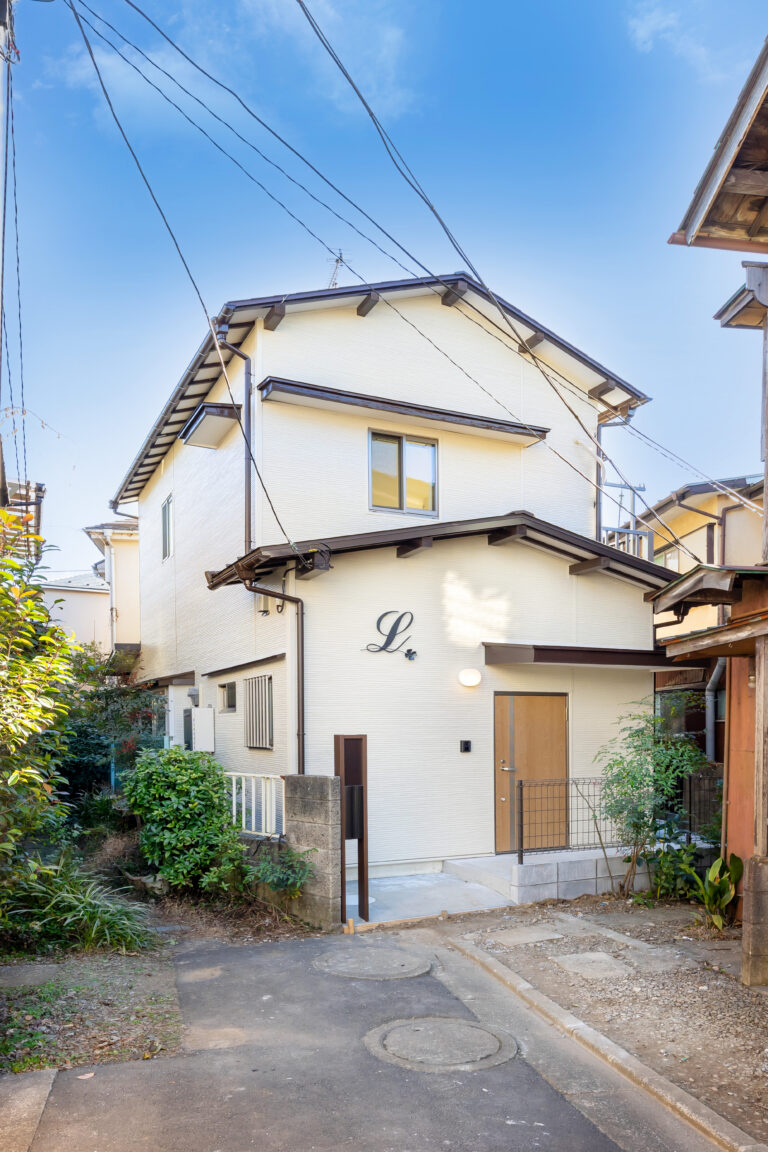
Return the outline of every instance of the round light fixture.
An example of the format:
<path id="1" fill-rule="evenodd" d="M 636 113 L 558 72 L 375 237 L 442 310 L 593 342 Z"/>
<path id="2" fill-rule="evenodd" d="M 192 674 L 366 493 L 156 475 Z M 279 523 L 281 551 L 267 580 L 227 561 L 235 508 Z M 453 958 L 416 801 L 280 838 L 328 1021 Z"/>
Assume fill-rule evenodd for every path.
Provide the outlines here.
<path id="1" fill-rule="evenodd" d="M 461 685 L 467 687 L 476 687 L 481 683 L 482 675 L 478 669 L 468 668 L 460 671 L 458 675 L 458 680 Z"/>

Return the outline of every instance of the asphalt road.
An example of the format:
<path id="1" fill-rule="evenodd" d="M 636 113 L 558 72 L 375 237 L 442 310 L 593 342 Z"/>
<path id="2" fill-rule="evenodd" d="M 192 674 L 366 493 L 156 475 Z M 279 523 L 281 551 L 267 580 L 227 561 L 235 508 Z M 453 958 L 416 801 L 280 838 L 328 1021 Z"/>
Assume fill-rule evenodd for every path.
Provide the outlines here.
<path id="1" fill-rule="evenodd" d="M 707 1143 L 651 1104 L 572 1042 L 511 1004 L 509 995 L 462 957 L 427 947 L 418 933 L 396 937 L 319 938 L 250 947 L 200 943 L 178 953 L 178 985 L 185 1026 L 185 1053 L 171 1058 L 73 1069 L 56 1075 L 30 1152 L 321 1152 L 349 1148 L 364 1152 L 425 1152 L 438 1149 L 466 1152 L 615 1152 L 703 1152 Z M 371 979 L 334 975 L 315 960 L 364 956 L 370 948 L 393 948 L 432 962 L 430 972 L 401 979 Z M 385 1025 L 415 1019 L 390 1033 Z"/>

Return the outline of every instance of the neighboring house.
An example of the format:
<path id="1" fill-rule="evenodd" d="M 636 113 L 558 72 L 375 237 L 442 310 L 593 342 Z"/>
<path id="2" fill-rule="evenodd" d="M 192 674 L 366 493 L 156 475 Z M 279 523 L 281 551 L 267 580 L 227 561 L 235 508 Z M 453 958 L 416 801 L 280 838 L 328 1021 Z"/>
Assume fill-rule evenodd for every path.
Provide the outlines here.
<path id="1" fill-rule="evenodd" d="M 594 447 L 532 363 L 531 348 L 564 380 L 570 402 L 593 433 L 607 413 L 644 403 L 646 396 L 509 304 L 503 306 L 524 336 L 513 340 L 481 287 L 460 273 L 441 281 L 429 278 L 238 301 L 224 307 L 230 396 L 212 337 L 206 337 L 116 492 L 115 505 L 138 500 L 141 608 L 140 677 L 168 688 L 170 739 L 212 750 L 228 770 L 241 773 L 334 775 L 336 735 L 367 736 L 369 857 L 379 874 L 438 869 L 455 858 L 488 856 L 518 849 L 513 780 L 575 781 L 595 775 L 594 753 L 615 734 L 617 718 L 653 691 L 653 671 L 665 658 L 654 651 L 651 609 L 643 597 L 671 580 L 665 569 L 597 541 Z M 535 847 L 563 848 L 576 841 L 564 806 L 538 832 Z M 571 883 L 568 893 L 596 890 L 595 861 Z M 271 505 L 251 468 L 238 418 L 243 421 Z M 540 895 L 567 892 L 555 870 Z M 244 393 L 244 367 L 253 373 L 254 393 Z M 547 445 L 587 476 L 580 479 Z"/>
<path id="2" fill-rule="evenodd" d="M 655 599 L 658 612 L 672 612 L 681 620 L 704 606 L 709 614 L 708 626 L 687 635 L 672 636 L 666 649 L 673 658 L 722 660 L 727 664 L 726 695 L 727 733 L 724 772 L 724 849 L 748 858 L 744 875 L 742 979 L 747 984 L 768 985 L 768 518 L 764 507 L 761 551 L 749 561 L 752 545 L 737 555 L 729 555 L 728 526 L 724 554 L 689 570 Z M 768 44 L 767 40 L 739 96 L 677 232 L 670 238 L 673 243 L 768 255 Z M 760 418 L 762 457 L 768 468 L 768 263 L 745 261 L 746 283 L 715 314 L 722 326 L 763 332 L 762 410 Z M 755 410 L 761 391 L 755 386 Z"/>
<path id="3" fill-rule="evenodd" d="M 45 572 L 43 598 L 50 610 L 52 620 L 61 625 L 78 644 L 96 645 L 103 653 L 109 652 L 110 634 L 109 605 L 109 586 L 101 576 L 91 571 L 75 571 Z"/>
<path id="4" fill-rule="evenodd" d="M 112 653 L 138 654 L 140 643 L 139 562 L 139 544 L 138 521 L 130 516 L 118 521 L 104 523 L 85 528 L 85 532 L 102 554 L 103 559 L 94 566 L 106 582 L 109 592 L 109 638 L 106 650 Z"/>

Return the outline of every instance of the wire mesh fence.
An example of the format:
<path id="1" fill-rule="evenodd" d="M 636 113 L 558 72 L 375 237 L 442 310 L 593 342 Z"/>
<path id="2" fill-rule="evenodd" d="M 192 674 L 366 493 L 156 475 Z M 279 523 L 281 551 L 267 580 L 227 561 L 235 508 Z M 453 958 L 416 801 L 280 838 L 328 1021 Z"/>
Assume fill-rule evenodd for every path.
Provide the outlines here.
<path id="1" fill-rule="evenodd" d="M 592 849 L 624 847 L 619 831 L 606 812 L 606 798 L 603 778 L 572 778 L 568 779 L 538 781 L 516 780 L 514 791 L 512 842 L 521 864 L 526 854 L 565 849 Z M 681 836 L 687 840 L 716 837 L 722 797 L 722 778 L 701 773 L 687 777 L 682 783 L 678 824 Z"/>

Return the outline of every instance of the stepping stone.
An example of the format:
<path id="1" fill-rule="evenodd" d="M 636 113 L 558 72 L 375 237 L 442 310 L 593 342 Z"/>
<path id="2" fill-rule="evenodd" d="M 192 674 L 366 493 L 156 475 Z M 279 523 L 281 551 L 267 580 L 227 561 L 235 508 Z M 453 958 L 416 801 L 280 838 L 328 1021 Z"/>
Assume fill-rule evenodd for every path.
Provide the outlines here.
<path id="1" fill-rule="evenodd" d="M 622 979 L 632 976 L 635 971 L 633 967 L 607 953 L 599 951 L 595 952 L 586 952 L 548 957 L 570 974 L 577 975 L 589 980 L 616 979 Z"/>
<path id="2" fill-rule="evenodd" d="M 415 977 L 429 972 L 432 961 L 416 957 L 405 951 L 392 947 L 360 946 L 353 944 L 335 948 L 314 961 L 314 966 L 321 971 L 337 976 L 361 979 L 382 980 Z"/>
<path id="3" fill-rule="evenodd" d="M 23 963 L 15 965 L 0 965 L 0 987 L 6 988 L 39 986 L 57 978 L 60 973 L 60 968 L 57 964 L 34 963 Z"/>
<path id="4" fill-rule="evenodd" d="M 527 926 L 523 925 L 515 928 L 504 929 L 493 934 L 490 939 L 494 943 L 509 947 L 513 947 L 552 940 L 563 939 L 562 934 L 550 927 L 534 925 Z"/>
<path id="5" fill-rule="evenodd" d="M 504 1033 L 467 1020 L 447 1017 L 425 1017 L 393 1021 L 369 1032 L 364 1039 L 367 1048 L 379 1058 L 402 1067 L 423 1072 L 441 1072 L 474 1071 L 494 1066 L 512 1059 L 517 1053 L 517 1043 Z"/>

